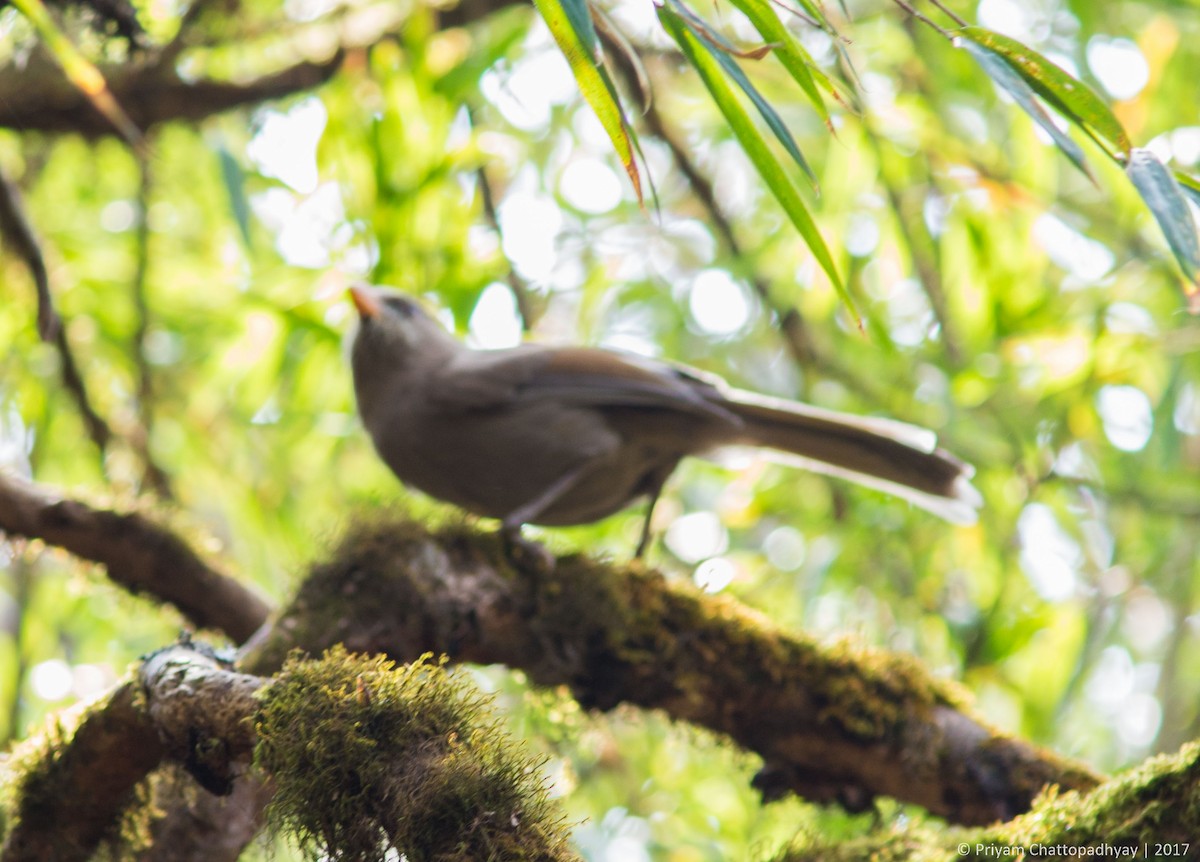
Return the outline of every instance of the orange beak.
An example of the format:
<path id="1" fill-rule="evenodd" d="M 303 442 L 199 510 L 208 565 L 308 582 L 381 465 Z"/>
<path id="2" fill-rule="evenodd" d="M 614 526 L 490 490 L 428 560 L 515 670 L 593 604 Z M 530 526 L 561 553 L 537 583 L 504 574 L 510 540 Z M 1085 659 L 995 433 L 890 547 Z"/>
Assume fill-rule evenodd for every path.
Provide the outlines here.
<path id="1" fill-rule="evenodd" d="M 363 283 L 359 283 L 349 287 L 349 294 L 360 316 L 364 319 L 376 318 L 381 312 L 381 305 L 374 292 L 370 287 Z"/>

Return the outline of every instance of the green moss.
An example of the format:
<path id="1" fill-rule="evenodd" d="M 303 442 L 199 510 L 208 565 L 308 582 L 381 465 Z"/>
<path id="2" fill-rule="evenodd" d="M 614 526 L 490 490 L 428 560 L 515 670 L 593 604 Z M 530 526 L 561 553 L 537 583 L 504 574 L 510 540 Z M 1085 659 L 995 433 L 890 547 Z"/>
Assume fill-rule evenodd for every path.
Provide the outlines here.
<path id="1" fill-rule="evenodd" d="M 774 862 L 835 862 L 839 860 L 879 860 L 883 862 L 933 862 L 1014 858 L 1036 846 L 1043 851 L 1040 856 L 1068 856 L 1061 848 L 1126 848 L 1135 848 L 1139 858 L 1196 858 L 1200 851 L 1196 838 L 1200 833 L 1200 743 L 1190 743 L 1175 754 L 1155 757 L 1085 793 L 1061 791 L 1052 785 L 1039 796 L 1030 811 L 1008 822 L 983 829 L 950 829 L 938 832 L 924 826 L 899 828 L 835 846 L 822 846 L 802 840 L 775 857 Z M 1116 858 L 1110 849 L 1107 855 L 1086 858 Z M 1170 847 L 1156 853 L 1156 846 L 1164 844 Z M 1082 853 L 1068 858 L 1085 858 Z"/>
<path id="2" fill-rule="evenodd" d="M 1164 842 L 1189 841 L 1200 835 L 1200 743 L 1190 743 L 1175 754 L 1154 757 L 1086 794 L 1059 791 L 1052 786 L 1038 798 L 1029 812 L 997 828 L 984 833 L 984 840 L 1019 845 L 1061 843 L 1081 846 L 1097 843 L 1140 846 Z M 1200 854 L 1200 842 L 1191 851 Z"/>
<path id="3" fill-rule="evenodd" d="M 412 862 L 467 860 L 547 860 L 575 858 L 567 851 L 560 821 L 546 795 L 539 763 L 517 750 L 488 713 L 486 701 L 462 675 L 426 658 L 400 668 L 387 659 L 352 656 L 339 646 L 319 660 L 290 660 L 276 682 L 263 691 L 255 725 L 259 738 L 255 760 L 272 775 L 277 789 L 267 815 L 274 828 L 294 834 L 314 859 L 323 854 L 337 860 L 378 860 L 392 847 Z"/>
<path id="4" fill-rule="evenodd" d="M 772 862 L 948 862 L 958 854 L 952 855 L 941 846 L 946 842 L 945 836 L 921 826 L 907 826 L 884 830 L 865 838 L 849 840 L 836 845 L 821 845 L 811 838 L 801 838 L 773 858 Z"/>
<path id="5" fill-rule="evenodd" d="M 61 764 L 81 712 L 76 710 L 51 717 L 43 730 L 19 745 L 5 762 L 0 777 L 0 804 L 4 810 L 5 835 L 24 818 L 36 822 L 53 815 L 57 808 L 57 802 L 64 794 Z"/>

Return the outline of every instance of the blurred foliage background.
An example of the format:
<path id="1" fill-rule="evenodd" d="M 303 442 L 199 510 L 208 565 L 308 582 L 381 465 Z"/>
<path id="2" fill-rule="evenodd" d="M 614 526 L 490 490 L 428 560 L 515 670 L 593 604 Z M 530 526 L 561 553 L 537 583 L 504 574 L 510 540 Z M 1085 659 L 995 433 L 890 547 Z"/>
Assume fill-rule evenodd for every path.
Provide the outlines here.
<path id="1" fill-rule="evenodd" d="M 846 37 L 852 75 L 830 36 L 797 17 L 787 21 L 827 74 L 856 85 L 862 112 L 832 105 L 835 138 L 773 57 L 741 63 L 787 124 L 817 175 L 821 196 L 804 193 L 868 324 L 860 331 L 643 0 L 601 2 L 642 54 L 654 94 L 650 113 L 630 111 L 658 197 L 643 208 L 535 10 L 513 5 L 455 27 L 417 0 L 243 0 L 232 15 L 210 14 L 176 66 L 182 74 L 237 80 L 349 44 L 341 69 L 325 86 L 286 99 L 152 130 L 142 159 L 123 143 L 9 128 L 0 132 L 0 170 L 20 187 L 49 263 L 52 288 L 94 404 L 118 435 L 101 455 L 58 379 L 58 353 L 38 340 L 33 282 L 10 248 L 0 258 L 0 464 L 115 506 L 139 502 L 279 601 L 356 514 L 411 498 L 376 459 L 356 420 L 342 343 L 352 313 L 343 288 L 358 276 L 425 294 L 473 344 L 504 347 L 523 337 L 604 345 L 667 357 L 722 374 L 737 386 L 936 428 L 945 447 L 973 463 L 986 505 L 976 527 L 952 527 L 902 502 L 740 453 L 684 467 L 660 507 L 652 561 L 672 576 L 732 594 L 786 626 L 905 651 L 972 690 L 992 723 L 1110 771 L 1200 735 L 1200 324 L 1186 313 L 1179 273 L 1153 219 L 1119 168 L 1094 158 L 1095 185 L 1071 165 L 963 52 L 889 2 L 857 0 L 827 11 Z M 799 831 L 836 841 L 916 810 L 855 817 L 790 801 L 762 807 L 748 784 L 756 764 L 705 734 L 629 709 L 596 716 L 500 667 L 477 669 L 518 732 L 541 751 L 588 860 L 763 858 Z M 985 0 L 952 4 L 959 15 L 1021 39 L 1088 81 L 1110 101 L 1135 142 L 1193 174 L 1200 163 L 1200 5 L 1190 1 Z M 181 619 L 116 589 L 68 557 L 35 544 L 0 545 L 0 735 L 11 742 L 48 713 L 106 688 L 136 656 L 173 638 Z M 639 510 L 590 527 L 536 532 L 554 546 L 624 557 L 636 544 Z M 0 9 L 0 61 L 18 67 L 37 39 L 15 9 Z M 146 1 L 137 8 L 151 39 L 169 40 L 181 24 L 178 5 Z M 99 40 L 68 9 L 60 19 L 96 57 L 120 61 L 120 40 Z M 729 7 L 699 10 L 735 40 L 751 32 Z M 147 493 L 142 446 L 167 476 L 170 487 Z M 712 185 L 711 201 L 685 175 L 672 146 Z"/>

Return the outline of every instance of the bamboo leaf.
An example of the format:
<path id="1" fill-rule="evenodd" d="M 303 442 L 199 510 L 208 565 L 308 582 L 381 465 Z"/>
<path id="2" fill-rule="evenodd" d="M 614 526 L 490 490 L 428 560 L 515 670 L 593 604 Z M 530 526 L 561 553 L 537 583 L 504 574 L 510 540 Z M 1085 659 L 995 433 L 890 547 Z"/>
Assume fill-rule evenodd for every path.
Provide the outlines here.
<path id="1" fill-rule="evenodd" d="M 656 9 L 661 22 L 696 71 L 749 158 L 804 240 L 861 329 L 862 322 L 848 289 L 839 274 L 826 244 L 792 180 L 754 125 L 749 114 L 738 99 L 713 51 L 694 34 L 674 10 L 665 5 L 658 5 Z"/>
<path id="2" fill-rule="evenodd" d="M 560 49 L 566 58 L 583 96 L 596 114 L 612 143 L 634 187 L 639 203 L 643 202 L 642 184 L 635 157 L 636 144 L 631 127 L 627 121 L 614 85 L 604 66 L 598 38 L 589 13 L 586 0 L 534 0 L 534 4 L 545 21 Z"/>
<path id="3" fill-rule="evenodd" d="M 831 83 L 817 68 L 811 56 L 786 26 L 767 0 L 731 0 L 732 4 L 748 18 L 765 41 L 775 46 L 775 55 L 812 102 L 826 126 L 832 128 L 830 116 L 818 86 L 818 75 L 825 80 L 821 83 L 837 97 Z"/>
<path id="4" fill-rule="evenodd" d="M 718 63 L 728 77 L 733 80 L 752 102 L 770 129 L 792 158 L 809 178 L 815 190 L 818 186 L 816 176 L 799 149 L 790 131 L 770 104 L 753 85 L 738 64 L 723 48 L 724 40 L 714 43 L 709 35 L 706 24 L 677 0 L 667 0 L 682 24 Z"/>
<path id="5" fill-rule="evenodd" d="M 962 45 L 976 60 L 992 80 L 1009 94 L 1026 113 L 1042 128 L 1048 133 L 1059 148 L 1084 174 L 1094 181 L 1081 147 L 1064 131 L 1059 127 L 1037 100 L 1035 92 L 1002 56 L 974 42 L 967 41 Z"/>
<path id="6" fill-rule="evenodd" d="M 1194 304 L 1200 285 L 1200 239 L 1197 235 L 1197 228 L 1180 185 L 1172 174 L 1150 150 L 1135 147 L 1131 152 L 1126 172 L 1157 221 L 1182 270 L 1192 285 L 1186 292 Z"/>
<path id="7" fill-rule="evenodd" d="M 980 27 L 970 26 L 958 31 L 961 36 L 1001 57 L 1032 89 L 1058 111 L 1099 141 L 1112 155 L 1129 156 L 1131 143 L 1122 125 L 1102 98 L 1085 83 L 1078 80 L 1034 50 L 1013 39 Z"/>
<path id="8" fill-rule="evenodd" d="M 1200 181 L 1190 176 L 1179 171 L 1174 171 L 1175 180 L 1179 183 L 1181 189 L 1192 201 L 1195 206 L 1200 207 Z"/>

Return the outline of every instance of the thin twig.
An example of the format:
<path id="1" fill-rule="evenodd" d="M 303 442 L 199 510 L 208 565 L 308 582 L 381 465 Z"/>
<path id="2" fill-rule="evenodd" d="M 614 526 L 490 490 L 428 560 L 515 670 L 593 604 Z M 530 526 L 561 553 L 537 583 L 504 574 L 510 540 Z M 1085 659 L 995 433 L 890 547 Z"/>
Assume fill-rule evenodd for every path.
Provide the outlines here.
<path id="1" fill-rule="evenodd" d="M 521 322 L 522 331 L 528 333 L 537 317 L 531 299 L 532 291 L 529 285 L 510 264 L 505 279 L 513 295 Z M 502 237 L 494 196 L 485 166 L 481 165 L 476 171 L 484 213 L 498 237 Z"/>
<path id="2" fill-rule="evenodd" d="M 893 181 L 884 164 L 884 156 L 877 137 L 869 133 L 879 164 L 879 178 L 894 214 L 895 224 L 902 240 L 908 248 L 918 283 L 923 288 L 940 330 L 940 339 L 949 360 L 956 366 L 962 362 L 963 351 L 953 323 L 950 317 L 946 293 L 937 261 L 933 259 L 936 247 L 935 240 L 928 230 L 920 212 L 913 213 L 903 193 Z"/>
<path id="3" fill-rule="evenodd" d="M 816 20 L 803 13 L 802 11 L 780 0 L 771 0 L 772 4 L 781 10 L 797 18 L 804 23 L 817 29 L 827 30 L 827 28 L 823 23 Z"/>
<path id="4" fill-rule="evenodd" d="M 54 344 L 60 357 L 60 372 L 63 385 L 76 405 L 89 437 L 103 456 L 106 452 L 114 435 L 112 429 L 94 408 L 71 347 L 66 337 L 65 326 L 59 326 L 54 337 Z"/>
<path id="5" fill-rule="evenodd" d="M 38 332 L 43 341 L 52 342 L 61 326 L 61 321 L 54 307 L 49 285 L 48 273 L 40 245 L 25 213 L 17 186 L 0 172 L 0 230 L 7 241 L 12 243 L 17 253 L 29 269 L 36 288 L 38 300 Z"/>
<path id="6" fill-rule="evenodd" d="M 145 351 L 150 315 L 146 284 L 149 270 L 149 254 L 150 230 L 148 214 L 152 184 L 151 159 L 147 156 L 138 157 L 140 176 L 137 208 L 138 218 L 136 238 L 135 267 L 131 290 L 136 316 L 135 332 L 132 339 L 131 352 L 137 371 L 136 410 L 138 425 L 131 434 L 133 444 L 143 463 L 143 483 L 165 500 L 175 499 L 168 474 L 154 460 L 149 447 L 150 430 L 152 426 L 152 408 L 154 397 L 152 372 Z M 153 143 L 148 132 L 147 151 Z"/>
<path id="7" fill-rule="evenodd" d="M 938 0 L 929 0 L 933 5 L 953 20 L 961 27 L 968 27 L 968 22 Z"/>
<path id="8" fill-rule="evenodd" d="M 38 329 L 40 338 L 53 344 L 59 353 L 62 382 L 79 410 L 89 437 L 103 455 L 114 434 L 107 423 L 94 409 L 65 332 L 65 326 L 54 307 L 49 285 L 48 273 L 40 243 L 24 211 L 17 188 L 10 180 L 0 174 L 0 227 L 6 239 L 11 241 L 32 275 L 38 295 Z"/>
<path id="9" fill-rule="evenodd" d="M 903 9 L 917 20 L 932 28 L 948 39 L 952 39 L 953 35 L 903 0 L 892 0 L 895 4 Z"/>

